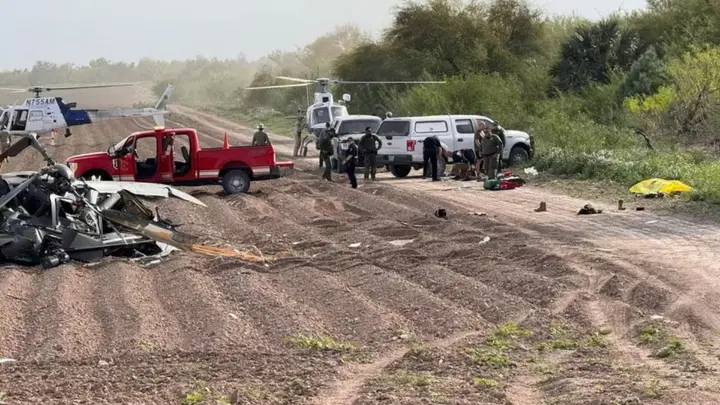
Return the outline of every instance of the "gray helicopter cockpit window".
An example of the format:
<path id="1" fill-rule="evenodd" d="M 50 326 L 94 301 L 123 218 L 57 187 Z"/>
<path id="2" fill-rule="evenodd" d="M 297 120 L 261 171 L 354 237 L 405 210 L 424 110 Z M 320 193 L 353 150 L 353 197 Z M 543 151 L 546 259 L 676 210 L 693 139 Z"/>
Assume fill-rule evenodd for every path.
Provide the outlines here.
<path id="1" fill-rule="evenodd" d="M 317 108 L 313 110 L 313 114 L 315 122 L 316 123 L 325 123 L 330 122 L 329 109 L 328 107 L 320 107 L 322 108 Z"/>
<path id="2" fill-rule="evenodd" d="M 9 114 L 7 111 L 3 111 L 0 115 L 0 130 L 7 129 L 7 128 L 9 121 Z"/>

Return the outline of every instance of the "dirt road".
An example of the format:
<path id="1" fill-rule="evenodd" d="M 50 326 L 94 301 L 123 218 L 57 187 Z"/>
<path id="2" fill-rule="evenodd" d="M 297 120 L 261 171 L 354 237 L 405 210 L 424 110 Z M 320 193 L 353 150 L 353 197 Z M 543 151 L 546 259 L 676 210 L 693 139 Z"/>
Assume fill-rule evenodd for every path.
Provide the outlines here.
<path id="1" fill-rule="evenodd" d="M 718 237 L 718 228 L 636 211 L 583 217 L 573 215 L 584 202 L 529 188 L 492 193 L 450 182 L 430 183 L 417 179 L 383 180 L 353 190 L 344 182 L 318 182 L 313 156 L 295 162 L 302 170 L 285 179 L 254 184 L 250 196 L 224 197 L 218 187 L 191 189 L 209 208 L 162 202 L 161 208 L 188 232 L 224 238 L 234 244 L 254 244 L 266 255 L 283 257 L 269 267 L 179 254 L 171 262 L 145 269 L 118 258 L 88 269 L 77 263 L 46 271 L 6 266 L 0 269 L 0 356 L 18 360 L 0 365 L 0 399 L 9 404 L 52 403 L 183 403 L 332 404 L 551 404 L 629 403 L 658 404 L 715 404 L 720 400 L 714 348 L 719 327 L 713 243 Z M 59 161 L 72 154 L 101 150 L 138 127 L 131 121 L 85 127 L 50 150 Z M 219 146 L 226 130 L 233 144 L 250 142 L 247 128 L 179 106 L 169 125 L 197 127 L 206 146 Z M 3 171 L 37 168 L 39 159 L 30 151 L 4 165 Z M 279 153 L 289 154 L 290 140 L 273 137 Z M 436 219 L 431 213 L 440 206 L 449 212 L 449 220 Z M 547 213 L 532 212 L 540 200 L 549 203 Z"/>

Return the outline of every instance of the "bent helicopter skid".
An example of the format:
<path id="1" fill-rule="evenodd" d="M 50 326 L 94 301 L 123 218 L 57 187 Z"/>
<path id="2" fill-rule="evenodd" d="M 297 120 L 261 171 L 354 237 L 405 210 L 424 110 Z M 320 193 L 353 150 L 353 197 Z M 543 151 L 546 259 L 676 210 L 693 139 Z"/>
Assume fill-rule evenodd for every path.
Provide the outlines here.
<path id="1" fill-rule="evenodd" d="M 150 183 L 130 183 L 75 180 L 69 167 L 55 163 L 36 172 L 26 171 L 0 175 L 0 262 L 12 262 L 20 264 L 41 265 L 46 269 L 76 260 L 92 263 L 119 252 L 143 256 L 169 253 L 168 245 L 187 251 L 209 255 L 243 257 L 234 249 L 204 249 L 200 238 L 176 230 L 177 225 L 163 219 L 143 204 L 138 197 L 179 198 L 198 205 L 205 206 L 201 201 L 170 186 Z"/>

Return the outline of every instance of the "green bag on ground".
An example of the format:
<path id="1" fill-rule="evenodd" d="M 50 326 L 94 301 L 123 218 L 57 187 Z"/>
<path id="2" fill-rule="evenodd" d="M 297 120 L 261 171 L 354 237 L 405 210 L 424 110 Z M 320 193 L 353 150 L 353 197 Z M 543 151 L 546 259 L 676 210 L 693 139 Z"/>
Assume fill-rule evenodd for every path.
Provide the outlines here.
<path id="1" fill-rule="evenodd" d="M 499 190 L 500 188 L 500 181 L 496 179 L 488 179 L 486 180 L 485 180 L 483 185 L 484 189 L 489 190 Z"/>

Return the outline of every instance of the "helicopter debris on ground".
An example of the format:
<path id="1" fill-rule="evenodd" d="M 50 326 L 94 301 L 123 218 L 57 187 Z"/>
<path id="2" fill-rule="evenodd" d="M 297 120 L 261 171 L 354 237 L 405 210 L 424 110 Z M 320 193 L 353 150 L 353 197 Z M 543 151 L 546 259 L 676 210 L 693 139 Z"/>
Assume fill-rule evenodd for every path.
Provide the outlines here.
<path id="1" fill-rule="evenodd" d="M 70 167 L 60 164 L 53 164 L 36 171 L 0 174 L 0 262 L 10 262 L 29 265 L 40 265 L 47 269 L 75 260 L 86 262 L 97 262 L 110 255 L 127 255 L 135 258 L 141 257 L 145 263 L 151 263 L 168 254 L 173 248 L 214 256 L 246 257 L 242 253 L 232 249 L 208 248 L 200 238 L 175 230 L 179 225 L 160 217 L 156 207 L 155 213 L 142 203 L 139 197 L 152 198 L 179 198 L 198 205 L 205 206 L 200 200 L 170 186 L 150 183 L 139 184 L 130 182 L 88 181 L 75 179 Z"/>

